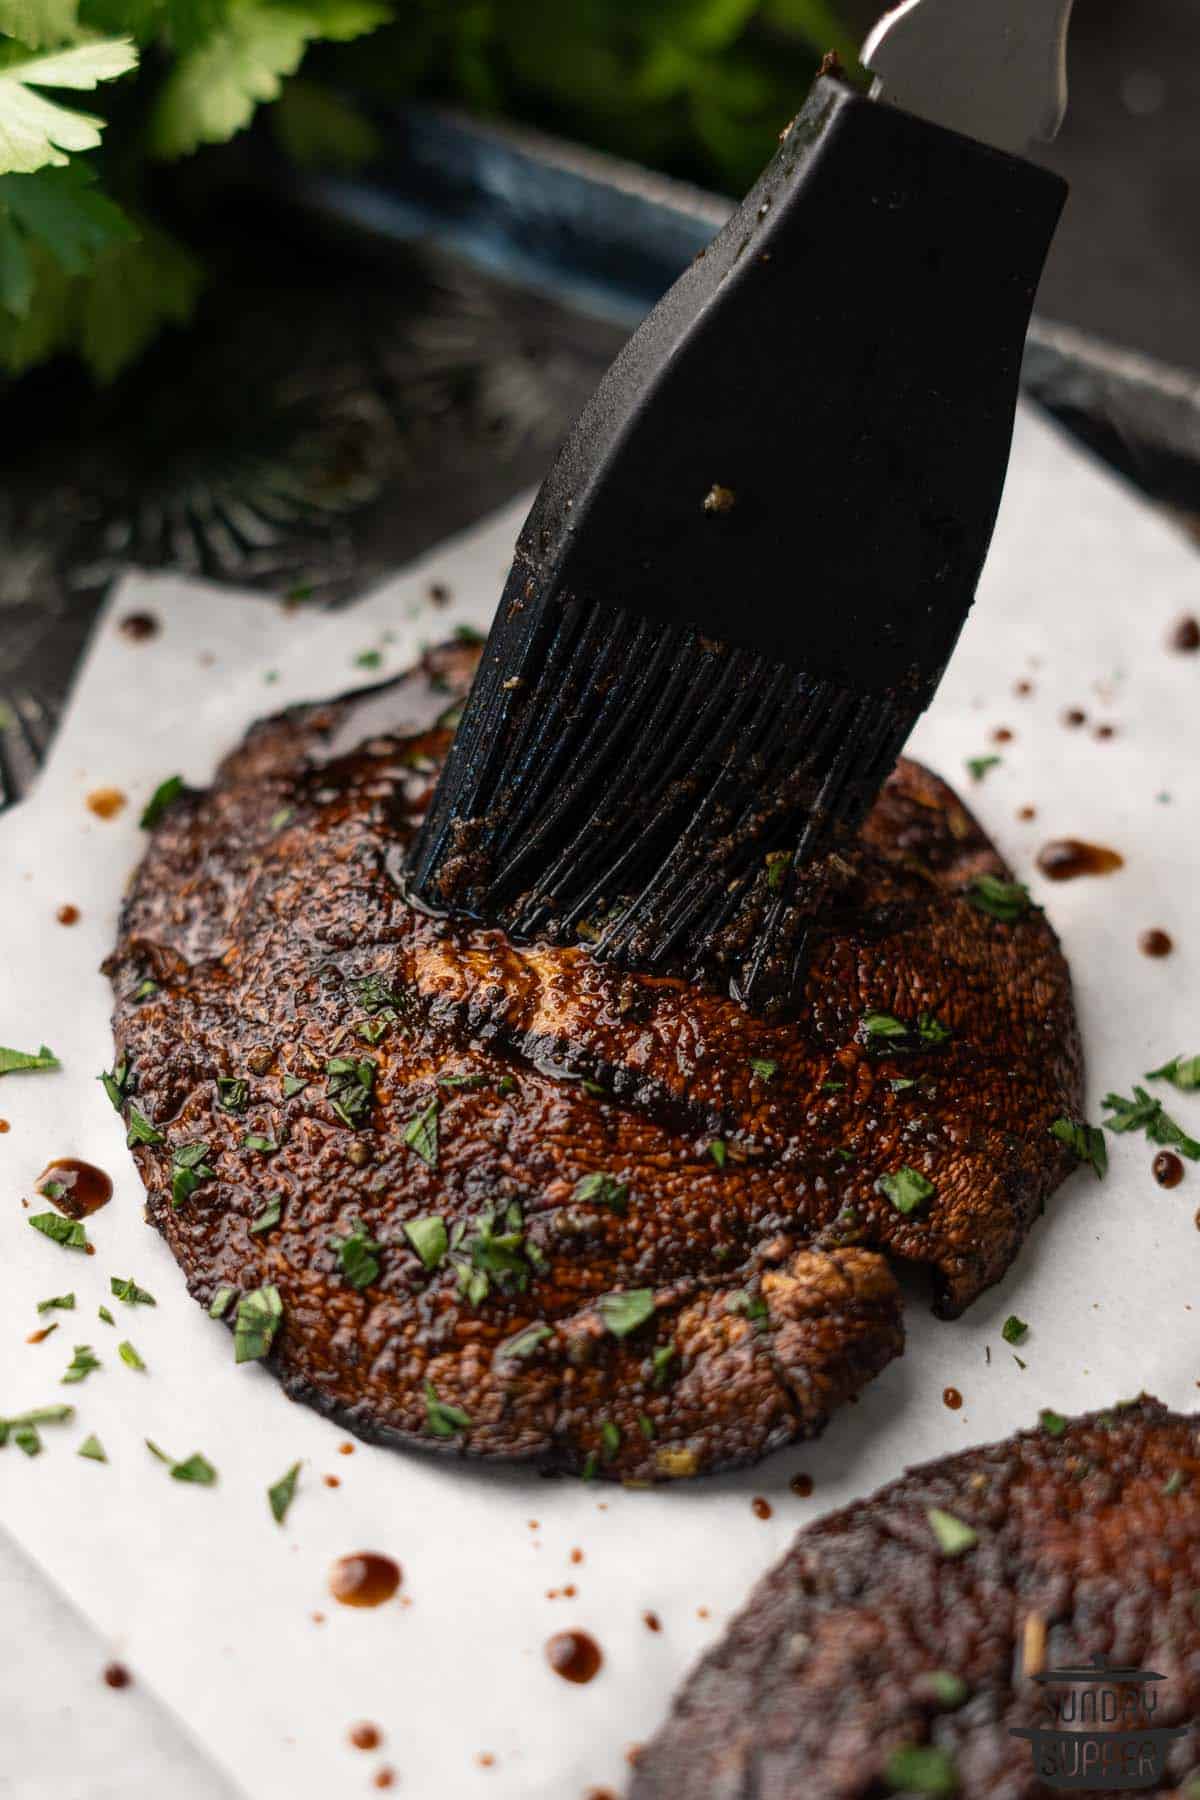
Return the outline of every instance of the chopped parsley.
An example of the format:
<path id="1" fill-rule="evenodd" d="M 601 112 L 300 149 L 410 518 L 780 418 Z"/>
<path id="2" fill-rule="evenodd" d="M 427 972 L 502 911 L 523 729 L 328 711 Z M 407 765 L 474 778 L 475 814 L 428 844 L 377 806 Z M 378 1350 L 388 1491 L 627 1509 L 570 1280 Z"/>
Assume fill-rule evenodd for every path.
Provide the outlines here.
<path id="1" fill-rule="evenodd" d="M 1050 1127 L 1051 1133 L 1073 1151 L 1078 1160 L 1093 1167 L 1097 1179 L 1102 1179 L 1106 1173 L 1108 1164 L 1106 1144 L 1101 1130 L 1083 1121 L 1074 1121 L 1064 1116 L 1055 1121 Z"/>
<path id="2" fill-rule="evenodd" d="M 439 1086 L 450 1089 L 459 1089 L 468 1090 L 481 1088 L 487 1084 L 488 1077 L 480 1073 L 451 1073 L 449 1074 L 439 1074 L 436 1079 Z"/>
<path id="3" fill-rule="evenodd" d="M 439 1149 L 438 1124 L 440 1103 L 436 1094 L 425 1108 L 408 1122 L 403 1133 L 403 1141 L 429 1168 L 437 1168 Z"/>
<path id="4" fill-rule="evenodd" d="M 27 1455 L 36 1456 L 42 1448 L 36 1427 L 42 1424 L 67 1422 L 74 1417 L 75 1408 L 68 1404 L 58 1404 L 33 1409 L 8 1418 L 0 1418 L 0 1449 L 6 1444 L 10 1435 L 19 1448 Z"/>
<path id="5" fill-rule="evenodd" d="M 158 992 L 159 984 L 154 978 L 145 978 L 132 994 L 133 1003 L 139 1003 Z"/>
<path id="6" fill-rule="evenodd" d="M 145 1371 L 146 1364 L 136 1349 L 129 1340 L 124 1340 L 118 1346 L 118 1354 L 125 1365 L 136 1371 Z"/>
<path id="7" fill-rule="evenodd" d="M 63 1384 L 73 1384 L 83 1381 L 89 1374 L 102 1367 L 101 1362 L 94 1355 L 89 1345 L 75 1345 L 72 1361 L 62 1378 Z"/>
<path id="8" fill-rule="evenodd" d="M 119 1113 L 130 1090 L 131 1082 L 131 1067 L 127 1059 L 115 1065 L 111 1072 L 104 1072 L 98 1077 L 114 1109 Z"/>
<path id="9" fill-rule="evenodd" d="M 926 1517 L 942 1555 L 952 1558 L 957 1557 L 974 1547 L 978 1541 L 978 1534 L 973 1527 L 943 1509 L 933 1507 L 926 1509 Z"/>
<path id="10" fill-rule="evenodd" d="M 297 1460 L 280 1479 L 267 1490 L 269 1504 L 272 1516 L 279 1525 L 283 1524 L 295 1496 L 301 1463 Z"/>
<path id="11" fill-rule="evenodd" d="M 743 1315 L 759 1329 L 765 1329 L 769 1315 L 767 1304 L 761 1295 L 754 1295 L 746 1290 L 737 1290 L 729 1295 L 724 1305 L 727 1312 Z"/>
<path id="12" fill-rule="evenodd" d="M 968 1685 L 962 1677 L 952 1671 L 938 1670 L 931 1673 L 928 1685 L 941 1706 L 955 1708 L 963 1704 L 969 1693 Z"/>
<path id="13" fill-rule="evenodd" d="M 382 666 L 383 656 L 380 650 L 372 648 L 360 652 L 353 658 L 354 666 L 367 670 L 377 670 Z"/>
<path id="14" fill-rule="evenodd" d="M 938 1746 L 909 1744 L 899 1746 L 892 1751 L 885 1766 L 884 1777 L 892 1788 L 923 1796 L 950 1797 L 959 1793 L 959 1780 L 955 1761 L 950 1752 Z"/>
<path id="15" fill-rule="evenodd" d="M 653 1384 L 657 1389 L 664 1387 L 668 1378 L 671 1365 L 679 1354 L 674 1343 L 669 1344 L 656 1346 L 651 1359 Z"/>
<path id="16" fill-rule="evenodd" d="M 608 1207 L 617 1212 L 625 1212 L 628 1198 L 628 1184 L 620 1181 L 610 1173 L 594 1171 L 581 1178 L 577 1183 L 571 1197 L 572 1202 Z"/>
<path id="17" fill-rule="evenodd" d="M 913 1078 L 891 1078 L 888 1083 L 889 1087 L 892 1092 L 900 1092 L 905 1091 L 916 1086 L 918 1082 Z"/>
<path id="18" fill-rule="evenodd" d="M 196 1452 L 183 1461 L 176 1461 L 150 1440 L 145 1439 L 146 1446 L 157 1459 L 169 1465 L 169 1471 L 172 1478 L 182 1482 L 205 1486 L 215 1485 L 217 1478 L 217 1471 L 200 1452 Z"/>
<path id="19" fill-rule="evenodd" d="M 427 1430 L 435 1437 L 448 1439 L 468 1430 L 471 1424 L 470 1416 L 462 1409 L 440 1399 L 431 1381 L 427 1379 L 424 1384 Z"/>
<path id="20" fill-rule="evenodd" d="M 381 1246 L 371 1238 L 360 1221 L 353 1221 L 346 1237 L 334 1237 L 329 1240 L 329 1247 L 337 1252 L 340 1270 L 350 1285 L 359 1290 L 364 1289 L 377 1279 L 380 1271 L 378 1256 Z"/>
<path id="21" fill-rule="evenodd" d="M 767 874 L 767 884 L 769 892 L 776 893 L 782 890 L 792 861 L 792 853 L 784 850 L 768 853 L 765 859 Z"/>
<path id="22" fill-rule="evenodd" d="M 269 821 L 269 831 L 274 832 L 282 830 L 294 818 L 294 808 L 290 806 L 285 806 L 276 810 Z"/>
<path id="23" fill-rule="evenodd" d="M 110 1279 L 110 1290 L 113 1296 L 130 1305 L 135 1306 L 139 1304 L 151 1306 L 157 1305 L 154 1296 L 136 1284 L 132 1278 L 125 1279 L 114 1277 Z"/>
<path id="24" fill-rule="evenodd" d="M 1183 1489 L 1185 1481 L 1184 1472 L 1179 1469 L 1175 1469 L 1165 1482 L 1161 1490 L 1164 1497 L 1173 1498 Z"/>
<path id="25" fill-rule="evenodd" d="M 1004 1341 L 1011 1345 L 1021 1343 L 1028 1333 L 1029 1325 L 1015 1314 L 1010 1314 L 1003 1323 L 1001 1334 Z"/>
<path id="26" fill-rule="evenodd" d="M 652 1318 L 656 1311 L 653 1289 L 635 1289 L 603 1295 L 596 1301 L 596 1310 L 607 1330 L 619 1338 L 624 1338 Z"/>
<path id="27" fill-rule="evenodd" d="M 291 1098 L 303 1091 L 308 1084 L 306 1080 L 291 1074 L 284 1074 L 282 1081 L 283 1098 Z"/>
<path id="28" fill-rule="evenodd" d="M 725 1169 L 728 1157 L 728 1149 L 726 1144 L 723 1140 L 717 1139 L 709 1142 L 707 1150 L 713 1161 L 719 1169 Z"/>
<path id="29" fill-rule="evenodd" d="M 436 1215 L 428 1215 L 406 1222 L 403 1228 L 406 1238 L 426 1269 L 432 1271 L 440 1265 L 447 1252 L 449 1244 L 449 1235 L 443 1218 Z"/>
<path id="30" fill-rule="evenodd" d="M 208 1316 L 213 1319 L 219 1319 L 223 1317 L 235 1295 L 237 1290 L 233 1287 L 228 1285 L 222 1285 L 217 1288 L 208 1309 Z"/>
<path id="31" fill-rule="evenodd" d="M 26 1053 L 8 1048 L 0 1047 L 0 1076 L 16 1072 L 31 1072 L 57 1069 L 61 1066 L 58 1057 L 43 1043 L 37 1053 Z"/>
<path id="32" fill-rule="evenodd" d="M 981 781 L 990 769 L 1001 764 L 1002 758 L 995 753 L 966 759 L 966 766 L 972 778 L 977 781 Z"/>
<path id="33" fill-rule="evenodd" d="M 175 775 L 166 779 L 157 786 L 145 807 L 140 818 L 140 827 L 145 830 L 154 829 L 172 802 L 180 796 L 184 789 L 184 783 L 181 776 Z"/>
<path id="34" fill-rule="evenodd" d="M 606 1420 L 601 1423 L 600 1434 L 603 1460 L 607 1462 L 612 1460 L 618 1454 L 621 1443 L 621 1434 L 618 1426 L 612 1420 Z"/>
<path id="35" fill-rule="evenodd" d="M 164 1142 L 163 1136 L 137 1108 L 131 1106 L 128 1122 L 126 1145 L 131 1148 L 138 1143 L 152 1147 L 160 1145 Z"/>
<path id="36" fill-rule="evenodd" d="M 216 1177 L 216 1171 L 205 1161 L 210 1151 L 207 1142 L 198 1141 L 179 1146 L 174 1149 L 172 1161 L 172 1206 L 177 1209 L 182 1206 L 202 1182 Z"/>
<path id="37" fill-rule="evenodd" d="M 835 1093 L 844 1091 L 846 1086 L 844 1081 L 831 1080 L 821 1083 L 821 1091 L 827 1093 Z"/>
<path id="38" fill-rule="evenodd" d="M 898 1172 L 881 1175 L 876 1184 L 877 1189 L 889 1199 L 898 1212 L 904 1215 L 911 1214 L 935 1194 L 936 1188 L 923 1174 L 904 1164 Z"/>
<path id="39" fill-rule="evenodd" d="M 865 1014 L 860 1021 L 860 1028 L 868 1040 L 887 1040 L 905 1038 L 909 1035 L 909 1028 L 897 1017 L 884 1013 L 873 1012 Z"/>
<path id="40" fill-rule="evenodd" d="M 523 1360 L 529 1357 L 545 1342 L 554 1336 L 554 1331 L 548 1324 L 539 1321 L 531 1324 L 515 1334 L 498 1346 L 497 1355 L 507 1359 Z"/>
<path id="41" fill-rule="evenodd" d="M 1057 1438 L 1064 1434 L 1067 1426 L 1066 1418 L 1051 1409 L 1045 1408 L 1039 1414 L 1039 1422 L 1043 1429 L 1051 1436 Z"/>
<path id="42" fill-rule="evenodd" d="M 1200 1143 L 1191 1137 L 1163 1110 L 1161 1102 L 1148 1094 L 1144 1088 L 1134 1085 L 1132 1101 L 1114 1093 L 1105 1096 L 1102 1105 L 1113 1115 L 1101 1121 L 1105 1128 L 1115 1133 L 1142 1130 L 1150 1142 L 1174 1147 L 1190 1160 L 1200 1160 Z"/>
<path id="43" fill-rule="evenodd" d="M 775 1075 L 778 1069 L 778 1064 L 775 1060 L 763 1058 L 751 1058 L 749 1066 L 754 1076 L 764 1081 L 770 1081 Z"/>
<path id="44" fill-rule="evenodd" d="M 81 1457 L 103 1463 L 108 1461 L 107 1456 L 99 1439 L 94 1435 L 89 1435 L 79 1447 L 76 1454 Z"/>
<path id="45" fill-rule="evenodd" d="M 64 1196 L 67 1190 L 66 1184 L 55 1179 L 49 1179 L 42 1183 L 37 1190 L 42 1196 L 56 1202 Z"/>
<path id="46" fill-rule="evenodd" d="M 98 1307 L 98 1316 L 100 1320 L 110 1326 L 115 1327 L 115 1320 L 109 1308 L 103 1304 Z"/>
<path id="47" fill-rule="evenodd" d="M 1013 923 L 1028 911 L 1032 903 L 1028 889 L 1022 883 L 1005 881 L 991 874 L 984 874 L 977 877 L 966 889 L 965 897 L 974 907 L 1002 923 Z"/>
<path id="48" fill-rule="evenodd" d="M 76 1305 L 76 1299 L 74 1291 L 64 1295 L 51 1297 L 37 1303 L 36 1309 L 39 1315 L 52 1310 L 74 1310 Z"/>
<path id="49" fill-rule="evenodd" d="M 526 1291 L 532 1272 L 542 1266 L 542 1253 L 524 1238 L 521 1208 L 515 1201 L 504 1212 L 503 1230 L 498 1231 L 495 1209 L 487 1208 L 477 1217 L 470 1236 L 462 1224 L 456 1225 L 450 1235 L 449 1248 L 458 1279 L 458 1292 L 474 1307 L 487 1297 L 493 1282 L 506 1294 L 519 1294 Z"/>
<path id="50" fill-rule="evenodd" d="M 218 1102 L 221 1109 L 234 1114 L 242 1113 L 249 1101 L 249 1081 L 244 1077 L 217 1077 Z"/>
<path id="51" fill-rule="evenodd" d="M 242 1148 L 249 1151 L 265 1155 L 274 1155 L 280 1147 L 276 1141 L 264 1135 L 257 1133 L 249 1133 L 242 1139 Z"/>
<path id="52" fill-rule="evenodd" d="M 924 1011 L 919 1014 L 917 1022 L 917 1035 L 923 1043 L 934 1045 L 948 1041 L 952 1035 L 951 1028 L 947 1026 L 931 1013 Z"/>
<path id="53" fill-rule="evenodd" d="M 55 1212 L 28 1215 L 27 1223 L 62 1247 L 86 1251 L 88 1244 L 86 1232 L 82 1222 L 68 1219 Z"/>
<path id="54" fill-rule="evenodd" d="M 1158 1069 L 1147 1072 L 1146 1079 L 1162 1079 L 1170 1082 L 1181 1091 L 1189 1092 L 1200 1088 L 1200 1054 L 1188 1057 L 1180 1055 L 1172 1058 Z"/>
<path id="55" fill-rule="evenodd" d="M 358 1129 L 369 1112 L 373 1095 L 377 1066 L 371 1058 L 358 1059 L 338 1057 L 326 1063 L 325 1072 L 327 1076 L 326 1095 L 336 1116 L 351 1129 Z"/>
<path id="56" fill-rule="evenodd" d="M 255 1216 L 249 1228 L 251 1235 L 263 1235 L 278 1225 L 281 1219 L 283 1203 L 279 1197 L 270 1197 Z"/>
<path id="57" fill-rule="evenodd" d="M 264 1358 L 270 1349 L 283 1317 L 282 1300 L 275 1285 L 265 1285 L 243 1295 L 238 1303 L 234 1331 L 235 1362 L 239 1364 Z"/>
<path id="58" fill-rule="evenodd" d="M 408 996 L 394 989 L 384 976 L 372 974 L 367 976 L 351 980 L 349 984 L 356 998 L 368 1013 L 374 1014 L 386 1009 L 402 1008 L 408 1004 Z"/>

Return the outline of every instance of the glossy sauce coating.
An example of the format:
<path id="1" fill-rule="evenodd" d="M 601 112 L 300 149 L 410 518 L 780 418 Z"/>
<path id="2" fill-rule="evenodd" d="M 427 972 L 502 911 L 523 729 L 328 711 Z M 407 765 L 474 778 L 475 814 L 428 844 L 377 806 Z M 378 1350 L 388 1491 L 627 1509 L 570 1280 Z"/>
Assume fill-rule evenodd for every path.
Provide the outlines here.
<path id="1" fill-rule="evenodd" d="M 603 1662 L 603 1655 L 596 1641 L 586 1632 L 572 1630 L 555 1634 L 546 1642 L 545 1655 L 551 1669 L 565 1680 L 577 1684 L 585 1684 L 591 1681 L 599 1671 Z"/>
<path id="2" fill-rule="evenodd" d="M 360 1552 L 340 1558 L 332 1567 L 329 1579 L 330 1592 L 341 1604 L 354 1607 L 376 1607 L 391 1599 L 399 1587 L 402 1577 L 400 1566 L 387 1556 L 371 1552 Z"/>
<path id="3" fill-rule="evenodd" d="M 1036 862 L 1041 873 L 1051 880 L 1062 881 L 1086 875 L 1104 875 L 1123 867 L 1124 859 L 1121 854 L 1109 848 L 1073 838 L 1050 840 L 1037 852 Z"/>
<path id="4" fill-rule="evenodd" d="M 51 1162 L 38 1177 L 35 1185 L 38 1193 L 49 1200 L 57 1210 L 72 1219 L 81 1220 L 98 1211 L 110 1201 L 113 1191 L 112 1181 L 104 1171 L 85 1161 L 73 1158 L 60 1158 Z"/>

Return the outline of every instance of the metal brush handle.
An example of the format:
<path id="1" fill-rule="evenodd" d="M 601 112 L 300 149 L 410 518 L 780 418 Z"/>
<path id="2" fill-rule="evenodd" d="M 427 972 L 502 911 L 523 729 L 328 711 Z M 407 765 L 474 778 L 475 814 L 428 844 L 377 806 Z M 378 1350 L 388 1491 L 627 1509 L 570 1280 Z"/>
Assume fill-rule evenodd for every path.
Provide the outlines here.
<path id="1" fill-rule="evenodd" d="M 1020 155 L 1033 140 L 1052 140 L 1060 129 L 1067 102 L 1065 50 L 1072 0 L 905 0 L 880 20 L 863 45 L 862 62 L 876 76 L 872 97 L 1001 149 Z"/>

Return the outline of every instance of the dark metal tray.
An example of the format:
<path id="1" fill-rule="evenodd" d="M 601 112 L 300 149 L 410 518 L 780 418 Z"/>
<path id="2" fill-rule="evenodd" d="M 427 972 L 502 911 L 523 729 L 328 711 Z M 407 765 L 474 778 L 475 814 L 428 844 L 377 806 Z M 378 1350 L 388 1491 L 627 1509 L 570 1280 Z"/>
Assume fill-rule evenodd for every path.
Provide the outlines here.
<path id="1" fill-rule="evenodd" d="M 363 586 L 539 477 L 561 435 L 625 335 L 726 218 L 730 202 L 601 155 L 528 133 L 415 106 L 381 120 L 385 152 L 366 177 L 301 176 L 277 162 L 263 140 L 251 140 L 244 187 L 222 199 L 215 283 L 194 329 L 166 340 L 115 388 L 97 395 L 68 370 L 48 369 L 5 395 L 8 450 L 0 451 L 0 719 L 0 807 L 24 792 L 47 746 L 90 625 L 110 583 L 128 566 L 165 567 L 292 596 L 303 606 L 341 605 Z M 1158 502 L 1200 514 L 1200 381 L 1039 318 L 1031 332 L 1023 380 L 1029 393 Z"/>

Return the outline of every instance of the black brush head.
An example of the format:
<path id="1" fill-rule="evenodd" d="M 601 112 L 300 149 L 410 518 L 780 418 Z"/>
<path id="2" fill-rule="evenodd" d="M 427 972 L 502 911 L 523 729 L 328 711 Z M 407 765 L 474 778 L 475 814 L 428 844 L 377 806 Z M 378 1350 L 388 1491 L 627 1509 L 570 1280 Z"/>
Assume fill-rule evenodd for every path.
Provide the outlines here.
<path id="1" fill-rule="evenodd" d="M 470 912 L 519 934 L 592 942 L 596 953 L 653 968 L 719 969 L 756 1004 L 796 989 L 829 855 L 854 832 L 941 676 L 973 598 L 1003 487 L 1024 337 L 1038 278 L 1066 189 L 1047 171 L 862 97 L 822 76 L 763 176 L 707 252 L 685 272 L 618 356 L 570 434 L 527 519 L 472 693 L 414 855 L 413 891 L 428 904 Z"/>

